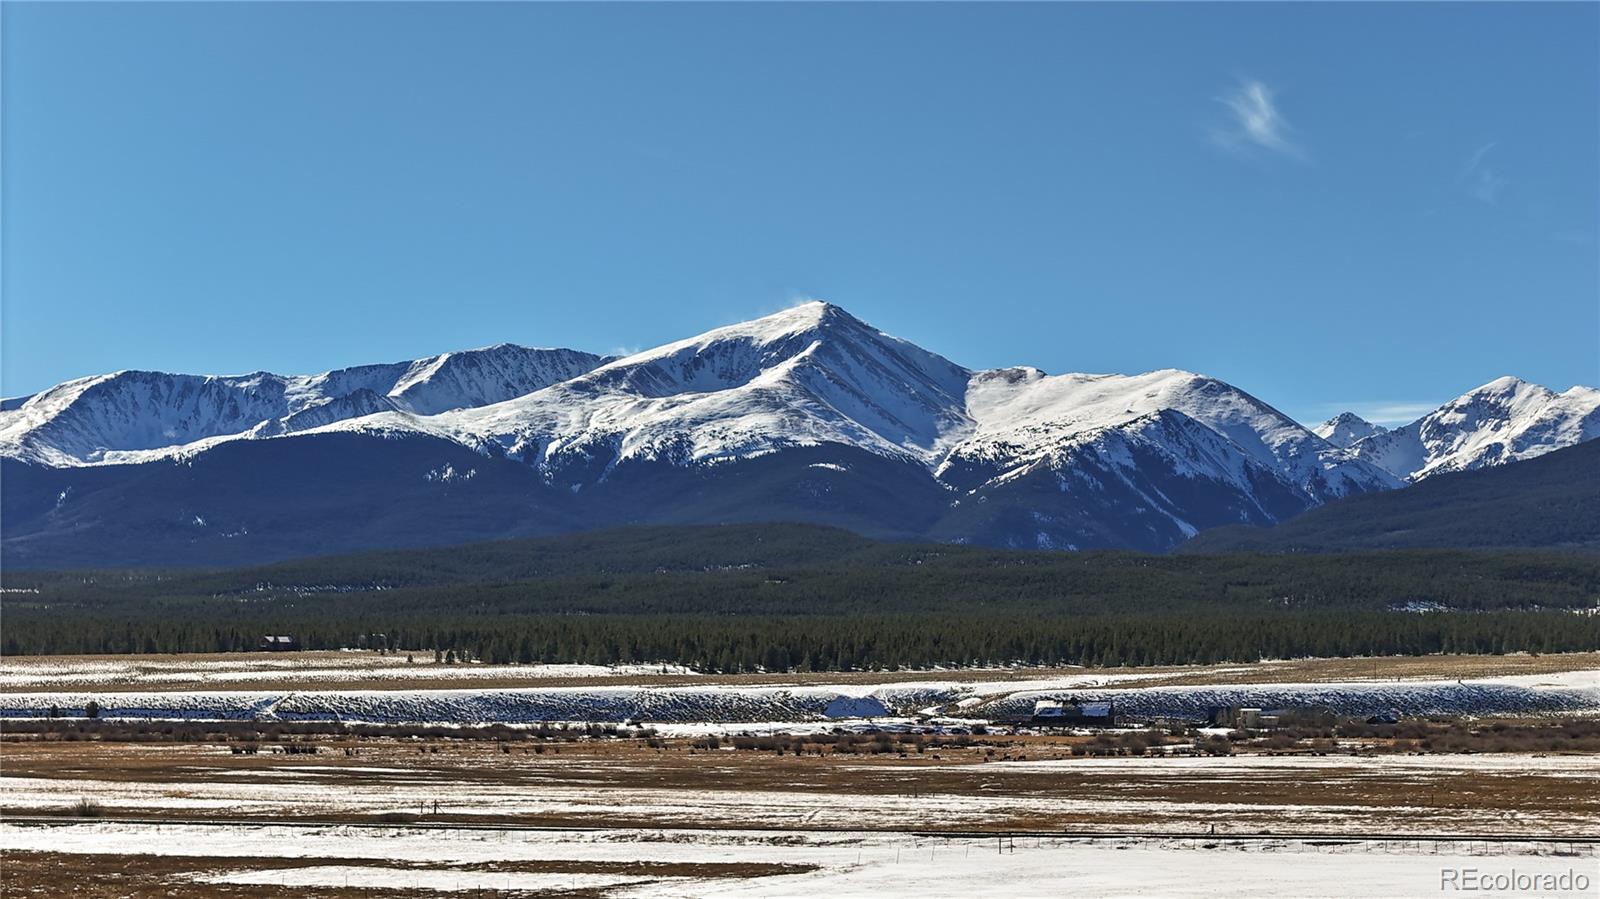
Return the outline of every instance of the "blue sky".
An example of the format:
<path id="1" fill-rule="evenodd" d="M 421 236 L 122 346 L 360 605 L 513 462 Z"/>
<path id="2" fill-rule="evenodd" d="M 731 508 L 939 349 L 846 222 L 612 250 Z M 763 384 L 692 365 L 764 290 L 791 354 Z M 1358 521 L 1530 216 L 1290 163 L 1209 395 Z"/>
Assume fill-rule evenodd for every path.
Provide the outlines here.
<path id="1" fill-rule="evenodd" d="M 1594 4 L 846 5 L 5 4 L 3 12 L 3 393 L 20 395 L 71 377 L 118 369 L 308 372 L 507 341 L 611 351 L 644 347 L 819 296 L 972 368 L 1029 363 L 1053 372 L 1188 368 L 1225 378 L 1305 421 L 1348 407 L 1396 421 L 1508 372 L 1555 387 L 1600 383 L 1600 7 Z"/>

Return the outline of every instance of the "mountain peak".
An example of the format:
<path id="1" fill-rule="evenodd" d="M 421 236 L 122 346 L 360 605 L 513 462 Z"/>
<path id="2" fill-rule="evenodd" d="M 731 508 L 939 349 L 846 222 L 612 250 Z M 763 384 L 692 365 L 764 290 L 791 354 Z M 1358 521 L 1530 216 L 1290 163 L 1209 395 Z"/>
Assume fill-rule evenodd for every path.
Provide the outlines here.
<path id="1" fill-rule="evenodd" d="M 1353 412 L 1345 411 L 1313 428 L 1313 433 L 1337 447 L 1346 448 L 1366 438 L 1387 432 L 1387 428 L 1371 423 Z"/>
<path id="2" fill-rule="evenodd" d="M 506 403 L 452 414 L 450 425 L 508 447 L 513 454 L 555 470 L 563 457 L 613 458 L 613 463 L 669 456 L 705 462 L 751 457 L 793 446 L 840 444 L 868 448 L 874 452 L 929 461 L 952 436 L 970 427 L 963 405 L 971 372 L 931 352 L 877 330 L 833 304 L 813 300 L 759 318 L 722 327 L 616 359 L 554 388 Z"/>
<path id="3" fill-rule="evenodd" d="M 1577 388 L 1558 394 L 1541 385 L 1512 376 L 1503 376 L 1460 395 L 1414 422 L 1353 447 L 1354 454 L 1408 480 L 1416 481 L 1441 472 L 1475 469 L 1530 458 L 1600 436 L 1600 391 Z"/>
<path id="4" fill-rule="evenodd" d="M 322 513 L 326 481 L 307 472 L 337 471 L 365 478 L 358 508 L 393 508 L 406 533 L 434 532 L 448 501 L 479 503 L 489 494 L 442 494 L 429 472 L 447 463 L 480 471 L 478 486 L 515 505 L 487 518 L 518 528 L 659 518 L 792 516 L 805 520 L 849 520 L 896 533 L 936 533 L 947 539 L 1162 549 L 1202 528 L 1228 523 L 1271 523 L 1333 498 L 1396 487 L 1436 471 L 1501 464 L 1600 436 L 1600 391 L 1578 387 L 1559 395 L 1516 378 L 1499 378 L 1392 432 L 1345 412 L 1312 432 L 1247 392 L 1214 378 L 1177 368 L 1134 374 L 1058 374 L 1022 367 L 974 372 L 870 325 L 828 301 L 811 301 L 619 358 L 506 344 L 296 377 L 263 373 L 218 377 L 132 371 L 68 381 L 0 411 L 0 457 L 28 462 L 6 515 L 85 547 L 101 533 L 176 532 L 133 522 L 189 519 L 213 507 L 251 525 Z M 182 482 L 151 480 L 149 462 L 183 458 Z M 228 510 L 233 483 L 261 485 L 248 502 Z M 222 490 L 193 486 L 204 469 Z M 124 491 L 86 504 L 90 490 Z M 59 469 L 105 466 L 78 476 Z M 461 519 L 485 520 L 468 504 Z M 440 540 L 464 534 L 445 525 Z"/>
<path id="5" fill-rule="evenodd" d="M 420 360 L 337 369 L 310 376 L 288 376 L 259 371 L 241 375 L 190 375 L 131 369 L 64 382 L 0 411 L 0 454 L 55 465 L 137 462 L 166 455 L 200 441 L 274 435 L 384 411 L 399 410 L 424 415 L 503 401 L 585 373 L 603 361 L 597 356 L 572 350 L 546 350 L 508 345 L 449 353 Z"/>
<path id="6" fill-rule="evenodd" d="M 1488 382 L 1464 394 L 1460 399 L 1485 395 L 1498 396 L 1510 396 L 1529 392 L 1542 393 L 1552 392 L 1541 385 L 1510 375 L 1505 375 Z"/>
<path id="7" fill-rule="evenodd" d="M 818 319 L 833 315 L 843 315 L 849 317 L 849 313 L 839 306 L 828 301 L 819 299 L 812 299 L 799 302 L 768 317 L 791 315 Z"/>
<path id="8" fill-rule="evenodd" d="M 775 339 L 794 334 L 815 331 L 827 332 L 840 327 L 865 329 L 873 332 L 877 331 L 836 304 L 820 300 L 812 300 L 794 305 L 774 313 L 713 330 L 702 336 L 722 335 L 749 335 L 769 339 Z"/>
<path id="9" fill-rule="evenodd" d="M 1502 376 L 1465 393 L 1445 404 L 1429 417 L 1445 414 L 1465 415 L 1471 418 L 1494 417 L 1519 417 L 1534 411 L 1558 397 L 1556 393 L 1541 385 L 1512 376 Z"/>

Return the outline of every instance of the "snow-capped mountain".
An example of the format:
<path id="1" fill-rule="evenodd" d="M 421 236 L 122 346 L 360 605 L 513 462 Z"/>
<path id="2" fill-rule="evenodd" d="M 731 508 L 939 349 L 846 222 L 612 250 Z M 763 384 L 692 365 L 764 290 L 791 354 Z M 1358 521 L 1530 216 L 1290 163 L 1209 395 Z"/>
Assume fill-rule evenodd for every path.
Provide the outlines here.
<path id="1" fill-rule="evenodd" d="M 224 377 L 129 371 L 73 380 L 17 401 L 0 412 L 0 455 L 52 466 L 137 462 L 170 456 L 186 447 L 206 445 L 222 438 L 277 436 L 349 418 L 390 410 L 428 414 L 506 400 L 579 375 L 606 361 L 602 356 L 566 349 L 540 349 L 503 344 L 492 347 L 444 354 L 415 361 L 348 368 L 311 376 L 283 376 L 265 372 Z"/>
<path id="2" fill-rule="evenodd" d="M 1370 422 L 1351 412 L 1344 412 L 1313 428 L 1313 433 L 1337 447 L 1346 448 L 1359 441 L 1375 435 L 1386 433 L 1388 429 Z"/>
<path id="3" fill-rule="evenodd" d="M 1249 394 L 1213 378 L 1173 369 L 1132 375 L 1047 374 L 1031 367 L 975 372 L 876 329 L 828 303 L 811 303 L 621 358 L 504 345 L 411 362 L 344 369 L 313 376 L 206 377 L 131 371 L 68 382 L 0 410 L 0 459 L 6 460 L 5 545 L 9 559 L 40 564 L 82 560 L 138 564 L 266 558 L 342 548 L 448 542 L 624 523 L 796 519 L 844 525 L 866 533 L 1017 546 L 1168 548 L 1203 528 L 1232 523 L 1270 524 L 1333 498 L 1398 487 L 1413 470 L 1392 468 L 1369 436 L 1348 449 L 1307 429 Z M 1533 412 L 1525 398 L 1506 407 L 1531 445 L 1593 437 L 1594 426 Z M 1482 432 L 1495 413 L 1485 405 L 1469 429 Z"/>
<path id="4" fill-rule="evenodd" d="M 427 426 L 436 432 L 502 447 L 509 456 L 535 465 L 552 476 L 575 466 L 586 472 L 599 460 L 607 467 L 630 461 L 670 460 L 677 463 L 716 463 L 774 452 L 790 447 L 840 444 L 928 465 L 954 437 L 971 430 L 962 399 L 971 373 L 943 358 L 871 328 L 833 305 L 810 303 L 780 313 L 618 359 L 571 380 L 509 402 L 439 416 Z M 371 420 L 373 427 L 405 427 L 408 423 L 392 416 Z"/>
<path id="5" fill-rule="evenodd" d="M 974 433 L 951 450 L 944 467 L 1002 460 L 1008 466 L 1024 465 L 1081 442 L 1086 435 L 1131 425 L 1158 411 L 1178 411 L 1226 440 L 1233 452 L 1272 471 L 1312 502 L 1393 486 L 1390 479 L 1344 454 L 1286 416 L 1239 389 L 1212 378 L 1179 370 L 1162 370 L 1134 376 L 1067 374 L 1052 377 L 1029 367 L 978 373 L 970 382 L 967 406 L 975 421 Z"/>
<path id="6" fill-rule="evenodd" d="M 1193 373 L 1169 370 L 1140 375 L 1047 375 L 1033 368 L 975 373 L 872 328 L 833 305 L 813 303 L 614 361 L 579 377 L 506 403 L 442 414 L 423 422 L 402 414 L 380 415 L 333 425 L 390 434 L 414 428 L 475 447 L 496 447 L 509 457 L 534 465 L 552 481 L 580 489 L 620 464 L 664 460 L 679 464 L 709 464 L 759 456 L 799 446 L 843 445 L 925 466 L 938 478 L 947 472 L 986 469 L 984 480 L 1003 478 L 1118 428 L 1142 429 L 1141 419 L 1159 411 L 1181 412 L 1226 441 L 1229 452 L 1272 472 L 1309 503 L 1395 485 L 1393 479 L 1329 446 L 1289 418 L 1230 385 Z M 1241 465 L 1232 465 L 1237 487 L 1251 490 Z"/>
<path id="7" fill-rule="evenodd" d="M 1351 454 L 1410 482 L 1443 472 L 1475 469 L 1529 458 L 1600 437 L 1600 390 L 1579 385 L 1561 393 L 1509 376 L 1496 379 L 1457 398 L 1408 425 L 1359 440 L 1350 446 Z"/>

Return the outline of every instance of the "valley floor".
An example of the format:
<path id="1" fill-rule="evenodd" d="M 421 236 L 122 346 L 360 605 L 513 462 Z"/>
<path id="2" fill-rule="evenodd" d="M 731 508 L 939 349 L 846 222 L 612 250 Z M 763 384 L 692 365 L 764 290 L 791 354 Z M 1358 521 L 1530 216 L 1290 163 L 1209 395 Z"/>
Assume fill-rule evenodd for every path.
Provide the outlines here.
<path id="1" fill-rule="evenodd" d="M 1472 895 L 1592 896 L 1600 875 L 1600 754 L 1593 752 L 1592 710 L 1505 719 L 1546 736 L 1537 751 L 1443 752 L 1391 734 L 1275 742 L 1265 734 L 1212 755 L 1198 750 L 1221 729 L 1190 731 L 1162 747 L 1095 756 L 1118 731 L 1037 731 L 915 719 L 830 719 L 823 715 L 761 723 L 698 719 L 642 729 L 514 729 L 494 735 L 431 725 L 312 733 L 261 720 L 262 736 L 216 735 L 188 720 L 103 722 L 84 727 L 0 720 L 0 834 L 5 896 L 392 897 L 426 895 L 613 897 L 968 895 L 1093 896 L 1419 896 L 1438 895 L 1450 871 L 1552 878 L 1562 889 L 1473 891 Z M 962 671 L 715 677 L 670 670 L 506 669 L 428 664 L 431 679 L 391 681 L 388 690 L 359 690 L 405 657 L 318 652 L 291 656 L 7 659 L 0 666 L 10 705 L 25 691 L 166 698 L 277 688 L 307 671 L 315 687 L 385 697 L 483 692 L 486 683 L 574 691 L 681 689 L 688 683 L 727 692 L 913 695 L 934 679 L 984 704 L 1039 688 L 1204 690 L 1298 683 L 1311 688 L 1376 689 L 1393 698 L 1416 686 L 1476 680 L 1584 696 L 1600 687 L 1600 656 L 1587 655 L 1302 661 L 1180 669 Z M 802 744 L 770 736 L 785 731 L 814 735 Z M 471 686 L 439 691 L 454 676 Z M 189 693 L 170 679 L 188 674 Z"/>
<path id="2" fill-rule="evenodd" d="M 541 827 L 742 828 L 754 822 L 784 830 L 966 830 L 989 831 L 1102 829 L 1183 832 L 1429 835 L 1488 833 L 1529 837 L 1600 833 L 1600 756 L 1508 753 L 1415 755 L 1327 754 L 1085 758 L 1070 754 L 1077 737 L 1007 735 L 901 754 L 843 755 L 701 748 L 692 740 L 582 740 L 549 746 L 446 739 L 324 739 L 319 754 L 238 754 L 218 745 L 44 741 L 5 744 L 0 806 L 9 815 L 73 816 L 85 807 L 97 816 L 183 820 L 197 816 L 349 823 L 515 824 Z"/>
<path id="3" fill-rule="evenodd" d="M 255 897 L 393 897 L 427 895 L 641 899 L 740 896 L 784 897 L 912 895 L 930 897 L 1082 895 L 1100 897 L 1322 897 L 1354 899 L 1441 895 L 1441 885 L 1464 878 L 1522 878 L 1508 883 L 1548 883 L 1555 888 L 1474 891 L 1478 896 L 1586 896 L 1600 877 L 1594 846 L 1555 841 L 1508 845 L 1463 841 L 1130 838 L 1094 839 L 1042 835 L 1005 838 L 858 832 L 794 834 L 759 831 L 519 831 L 259 827 L 188 828 L 171 825 L 96 823 L 55 826 L 4 825 L 7 895 Z"/>

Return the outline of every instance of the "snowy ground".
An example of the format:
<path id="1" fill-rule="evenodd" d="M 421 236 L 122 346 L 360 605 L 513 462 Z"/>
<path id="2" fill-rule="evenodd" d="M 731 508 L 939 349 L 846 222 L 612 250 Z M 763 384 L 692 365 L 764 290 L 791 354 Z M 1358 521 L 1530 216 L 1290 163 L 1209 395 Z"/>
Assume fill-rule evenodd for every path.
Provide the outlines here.
<path id="1" fill-rule="evenodd" d="M 1600 832 L 1600 757 L 1568 754 L 1075 758 L 1053 737 L 1008 736 L 996 746 L 942 744 L 925 756 L 783 756 L 751 751 L 691 752 L 689 735 L 922 728 L 937 714 L 947 732 L 1030 710 L 1038 698 L 1112 699 L 1122 714 L 1200 716 L 1216 705 L 1326 705 L 1345 712 L 1600 715 L 1600 673 L 1595 660 L 1410 661 L 1407 676 L 1381 678 L 1389 660 L 1330 660 L 1312 677 L 1305 661 L 1156 671 L 993 671 L 722 677 L 644 666 L 439 666 L 369 653 L 0 660 L 0 717 L 38 717 L 53 705 L 70 716 L 94 700 L 108 717 L 473 723 L 643 720 L 678 742 L 663 753 L 638 740 L 520 743 L 352 738 L 328 741 L 318 756 L 236 755 L 220 744 L 7 743 L 0 779 L 0 844 L 13 871 L 29 852 L 36 872 L 64 864 L 53 853 L 105 857 L 109 866 L 166 855 L 169 867 L 148 875 L 164 888 L 253 883 L 288 894 L 323 886 L 381 896 L 488 889 L 626 897 L 969 895 L 1090 896 L 1438 896 L 1445 870 L 1589 876 L 1589 889 L 1471 895 L 1597 895 L 1600 865 L 1593 845 L 1559 840 Z M 1114 839 L 1018 838 L 1015 843 L 898 833 L 910 828 L 1140 831 L 1151 836 Z M 91 822 L 27 825 L 17 815 L 64 812 L 83 799 L 112 815 L 161 817 L 171 823 Z M 1443 833 L 1512 833 L 1547 843 L 1423 843 L 1416 838 Z M 219 818 L 325 822 L 304 827 L 185 824 Z M 549 824 L 550 830 L 473 830 L 463 823 Z M 1325 839 L 1246 840 L 1261 831 L 1329 834 Z M 439 827 L 346 827 L 385 816 Z M 1461 663 L 1479 666 L 1446 679 L 1439 673 Z"/>
<path id="2" fill-rule="evenodd" d="M 783 897 L 916 895 L 934 897 L 970 895 L 1140 897 L 1268 897 L 1435 897 L 1451 871 L 1566 877 L 1572 890 L 1472 892 L 1474 896 L 1591 896 L 1600 879 L 1600 861 L 1593 846 L 1558 842 L 1522 844 L 1196 839 L 953 838 L 864 832 L 804 834 L 745 831 L 574 830 L 554 831 L 325 827 L 195 827 L 110 822 L 39 826 L 0 824 L 0 847 L 7 851 L 62 853 L 73 856 L 183 856 L 191 869 L 178 876 L 190 882 L 391 889 L 408 895 L 433 891 L 591 889 L 606 897 Z M 641 874 L 641 865 L 705 866 L 710 876 Z M 737 873 L 753 865 L 785 865 L 795 872 L 755 877 Z M 283 867 L 292 858 L 305 858 L 306 865 Z"/>
<path id="3" fill-rule="evenodd" d="M 1520 754 L 1138 758 L 1041 758 L 985 761 L 980 750 L 945 751 L 946 758 L 780 758 L 758 752 L 659 753 L 637 746 L 568 745 L 561 754 L 501 754 L 491 745 L 460 745 L 432 755 L 405 744 L 366 747 L 361 756 L 236 756 L 220 747 L 20 745 L 8 751 L 7 771 L 0 778 L 0 805 L 14 813 L 62 813 L 82 800 L 123 816 L 214 814 L 232 818 L 270 819 L 375 820 L 384 815 L 429 815 L 431 820 L 639 826 L 740 828 L 755 820 L 772 829 L 1054 829 L 1088 826 L 1157 831 L 1248 833 L 1263 830 L 1327 833 L 1492 833 L 1537 835 L 1589 833 L 1600 829 L 1600 757 Z"/>
<path id="4" fill-rule="evenodd" d="M 458 723 L 568 721 L 619 722 L 634 720 L 671 723 L 812 722 L 846 718 L 886 718 L 935 714 L 988 719 L 1027 717 L 1037 700 L 1057 698 L 1113 702 L 1119 714 L 1136 718 L 1175 717 L 1202 721 L 1217 707 L 1241 706 L 1262 708 L 1319 707 L 1354 716 L 1394 712 L 1406 715 L 1584 714 L 1600 712 L 1600 671 L 1591 670 L 1478 679 L 1332 683 L 1230 684 L 1140 687 L 1135 674 L 1111 687 L 1104 676 L 1071 674 L 1033 680 L 941 680 L 762 686 L 655 686 L 645 685 L 515 688 L 249 691 L 203 690 L 120 692 L 6 692 L 0 699 L 0 717 L 42 717 L 54 706 L 67 716 L 80 715 L 92 699 L 105 717 L 125 718 Z"/>

